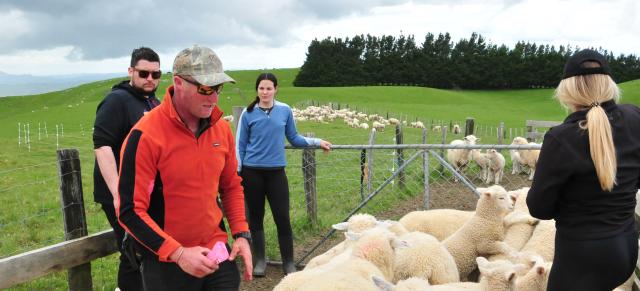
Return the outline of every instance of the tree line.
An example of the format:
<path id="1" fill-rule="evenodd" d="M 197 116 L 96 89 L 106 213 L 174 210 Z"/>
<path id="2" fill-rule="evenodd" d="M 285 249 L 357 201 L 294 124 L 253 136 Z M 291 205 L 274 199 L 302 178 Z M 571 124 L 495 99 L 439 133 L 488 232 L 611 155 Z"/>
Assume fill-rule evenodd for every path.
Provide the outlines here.
<path id="1" fill-rule="evenodd" d="M 454 88 L 467 89 L 500 89 L 551 88 L 556 86 L 560 80 L 566 59 L 581 48 L 573 48 L 569 45 L 556 48 L 547 44 L 539 44 L 520 41 L 512 48 L 487 42 L 483 36 L 473 32 L 470 38 L 453 42 L 449 33 L 435 35 L 428 32 L 422 44 L 418 45 L 412 35 L 395 37 L 388 35 L 381 36 L 361 35 L 346 39 L 328 37 L 322 40 L 314 39 L 309 46 L 306 59 L 294 81 L 294 86 L 314 87 L 321 86 L 409 85 L 448 89 Z M 611 66 L 613 79 L 617 82 L 623 82 L 640 78 L 640 60 L 634 54 L 614 56 L 612 52 L 598 48 L 607 58 Z"/>

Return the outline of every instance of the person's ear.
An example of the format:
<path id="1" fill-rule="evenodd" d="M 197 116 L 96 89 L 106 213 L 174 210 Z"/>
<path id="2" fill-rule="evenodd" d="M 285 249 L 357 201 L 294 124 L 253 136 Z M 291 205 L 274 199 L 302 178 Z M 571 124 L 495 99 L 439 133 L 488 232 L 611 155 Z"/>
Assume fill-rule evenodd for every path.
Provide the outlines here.
<path id="1" fill-rule="evenodd" d="M 128 70 L 128 74 L 130 80 L 131 78 L 132 80 L 134 71 L 133 67 L 129 67 Z"/>

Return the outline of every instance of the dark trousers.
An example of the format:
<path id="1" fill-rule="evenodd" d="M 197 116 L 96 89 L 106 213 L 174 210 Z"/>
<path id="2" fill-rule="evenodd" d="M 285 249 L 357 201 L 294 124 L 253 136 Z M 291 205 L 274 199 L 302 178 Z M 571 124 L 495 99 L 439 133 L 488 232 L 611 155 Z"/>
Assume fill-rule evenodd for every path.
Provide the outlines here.
<path id="1" fill-rule="evenodd" d="M 292 230 L 290 221 L 289 210 L 290 205 L 289 196 L 288 180 L 284 169 L 279 169 L 275 170 L 269 169 L 253 169 L 244 167 L 242 170 L 241 175 L 243 179 L 242 183 L 244 188 L 245 196 L 245 201 L 248 207 L 249 219 L 249 226 L 252 231 L 263 231 L 263 222 L 265 211 L 265 198 L 268 200 L 275 223 L 279 237 L 292 236 Z"/>
<path id="2" fill-rule="evenodd" d="M 132 291 L 143 290 L 142 285 L 141 273 L 140 273 L 139 269 L 132 265 L 123 252 L 122 243 L 125 232 L 118 222 L 113 204 L 103 203 L 102 208 L 106 215 L 108 220 L 114 231 L 116 237 L 118 248 L 120 251 L 118 274 L 117 283 L 119 288 L 123 291 Z"/>
<path id="3" fill-rule="evenodd" d="M 240 283 L 240 274 L 236 262 L 227 260 L 219 265 L 219 269 L 213 273 L 201 278 L 194 277 L 184 272 L 176 263 L 170 262 L 159 262 L 157 258 L 145 257 L 141 265 L 145 291 L 170 291 L 174 290 L 178 291 L 207 290 L 223 291 L 226 290 L 238 290 Z"/>
<path id="4" fill-rule="evenodd" d="M 556 235 L 555 246 L 555 256 L 549 278 L 548 291 L 570 290 L 593 291 L 610 291 L 625 282 L 631 275 L 635 267 L 638 256 L 638 235 L 635 230 L 631 229 L 622 234 L 609 238 L 594 240 L 572 240 Z"/>

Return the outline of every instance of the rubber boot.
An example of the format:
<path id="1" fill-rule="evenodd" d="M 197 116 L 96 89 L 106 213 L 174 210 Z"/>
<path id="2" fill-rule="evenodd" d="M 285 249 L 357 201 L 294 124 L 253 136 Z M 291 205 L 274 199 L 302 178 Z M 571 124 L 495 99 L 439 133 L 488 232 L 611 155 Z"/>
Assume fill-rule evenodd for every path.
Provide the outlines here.
<path id="1" fill-rule="evenodd" d="M 293 240 L 292 236 L 278 236 L 280 252 L 281 254 L 283 271 L 285 275 L 292 273 L 297 271 L 294 261 L 293 256 Z"/>
<path id="2" fill-rule="evenodd" d="M 252 273 L 254 277 L 264 277 L 266 274 L 266 267 L 265 246 L 265 242 L 264 231 L 251 231 L 252 241 L 252 245 L 251 243 L 253 262 L 253 273 Z"/>

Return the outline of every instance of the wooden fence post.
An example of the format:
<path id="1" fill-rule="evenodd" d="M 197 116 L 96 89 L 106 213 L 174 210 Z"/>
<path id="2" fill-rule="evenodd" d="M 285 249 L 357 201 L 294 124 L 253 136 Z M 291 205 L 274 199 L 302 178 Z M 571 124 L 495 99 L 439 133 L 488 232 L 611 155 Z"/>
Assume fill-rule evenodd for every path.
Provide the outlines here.
<path id="1" fill-rule="evenodd" d="M 62 149 L 57 151 L 58 166 L 60 181 L 61 203 L 62 208 L 65 233 L 65 240 L 71 240 L 88 235 L 84 206 L 79 153 L 77 149 Z M 87 263 L 68 269 L 68 284 L 69 290 L 92 290 L 91 265 Z"/>
<path id="2" fill-rule="evenodd" d="M 470 117 L 469 116 L 466 120 L 465 125 L 465 136 L 475 134 L 474 121 L 474 119 Z"/>
<path id="3" fill-rule="evenodd" d="M 235 133 L 237 133 L 237 125 L 238 125 L 241 114 L 244 108 L 244 106 L 233 106 L 232 109 L 233 118 L 233 122 Z M 235 137 L 235 134 L 234 135 Z"/>
<path id="4" fill-rule="evenodd" d="M 403 144 L 403 133 L 402 128 L 400 124 L 398 124 L 395 129 L 396 137 L 396 144 L 399 145 Z M 401 189 L 405 189 L 405 175 L 404 170 L 403 170 L 398 173 L 396 180 L 397 184 Z M 396 155 L 397 165 L 399 169 L 404 163 L 404 159 L 403 150 L 398 148 L 396 150 Z"/>
<path id="5" fill-rule="evenodd" d="M 316 180 L 316 170 L 315 149 L 304 149 L 302 153 L 302 168 L 304 180 L 304 187 L 306 202 L 307 210 L 307 214 L 313 225 L 317 225 L 317 203 Z M 304 136 L 310 137 L 314 137 L 314 133 L 308 133 Z"/>

